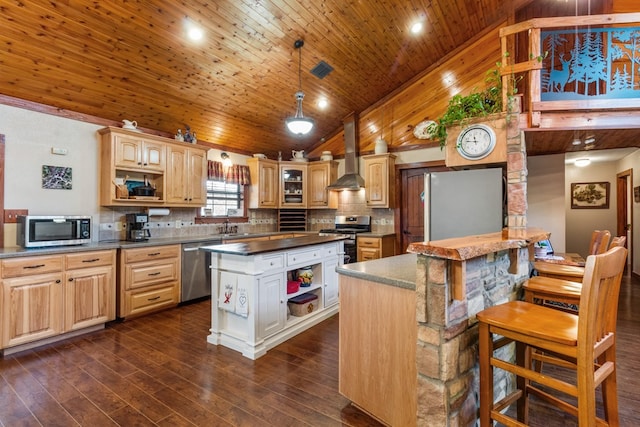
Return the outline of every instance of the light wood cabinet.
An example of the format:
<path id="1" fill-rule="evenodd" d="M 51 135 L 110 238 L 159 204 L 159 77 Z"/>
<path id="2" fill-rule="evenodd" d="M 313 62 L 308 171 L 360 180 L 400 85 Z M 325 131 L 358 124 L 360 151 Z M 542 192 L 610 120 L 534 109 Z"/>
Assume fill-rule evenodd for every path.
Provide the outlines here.
<path id="1" fill-rule="evenodd" d="M 179 301 L 181 264 L 180 259 L 181 251 L 181 245 L 168 245 L 164 246 L 155 246 L 126 249 L 120 249 L 120 268 L 118 284 L 118 293 L 117 316 L 123 318 L 136 316 L 177 305 Z"/>
<path id="2" fill-rule="evenodd" d="M 170 145 L 166 147 L 167 166 L 166 171 L 166 186 L 165 203 L 169 205 L 178 205 L 183 206 L 187 205 L 200 206 L 205 206 L 207 197 L 206 192 L 207 168 L 207 161 L 206 150 L 202 149 L 174 145 Z"/>
<path id="3" fill-rule="evenodd" d="M 337 208 L 337 206 L 330 206 L 330 192 L 326 187 L 336 180 L 337 176 L 337 162 L 333 161 L 320 161 L 310 163 L 308 167 L 307 204 L 307 208 L 326 208 L 333 207 Z"/>
<path id="4" fill-rule="evenodd" d="M 367 206 L 377 208 L 390 208 L 394 207 L 395 193 L 395 154 L 386 154 L 363 156 L 365 175 L 365 197 Z"/>
<path id="5" fill-rule="evenodd" d="M 388 236 L 378 237 L 357 237 L 357 261 L 359 262 L 372 260 L 395 255 L 395 242 L 393 234 Z"/>
<path id="6" fill-rule="evenodd" d="M 280 162 L 279 166 L 280 176 L 280 188 L 279 207 L 286 208 L 307 208 L 307 165 L 299 162 Z"/>
<path id="7" fill-rule="evenodd" d="M 101 136 L 100 161 L 100 205 L 105 206 L 183 206 L 188 207 L 206 205 L 207 148 L 180 142 L 154 135 L 143 134 L 119 128 L 109 127 L 98 131 Z M 145 179 L 156 189 L 154 197 L 138 197 L 121 193 L 116 191 L 116 183 L 121 183 L 126 179 L 128 183 L 135 182 L 143 183 Z"/>
<path id="8" fill-rule="evenodd" d="M 249 192 L 249 208 L 253 209 L 260 208 L 270 208 L 274 209 L 278 207 L 279 171 L 278 161 L 265 159 L 249 158 L 247 162 L 250 171 L 251 181 L 252 181 Z"/>
<path id="9" fill-rule="evenodd" d="M 2 336 L 1 341 L 2 349 L 30 343 L 88 327 L 102 324 L 115 318 L 115 250 L 83 252 L 74 254 L 21 257 L 2 260 L 2 287 L 1 306 Z"/>
<path id="10" fill-rule="evenodd" d="M 116 258 L 114 249 L 105 251 L 87 252 L 65 255 L 66 270 L 65 275 L 65 330 L 67 331 L 79 329 L 109 321 L 115 319 L 115 272 Z"/>

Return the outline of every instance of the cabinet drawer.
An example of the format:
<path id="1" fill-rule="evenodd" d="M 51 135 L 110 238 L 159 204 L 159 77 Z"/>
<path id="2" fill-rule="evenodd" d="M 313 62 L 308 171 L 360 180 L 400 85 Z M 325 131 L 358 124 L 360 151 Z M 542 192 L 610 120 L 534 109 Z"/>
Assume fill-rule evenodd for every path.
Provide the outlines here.
<path id="1" fill-rule="evenodd" d="M 63 259 L 62 255 L 57 255 L 53 256 L 23 257 L 12 259 L 6 259 L 2 261 L 2 277 L 5 278 L 57 272 L 61 272 L 63 268 Z"/>
<path id="2" fill-rule="evenodd" d="M 380 239 L 378 238 L 362 237 L 357 237 L 357 246 L 359 247 L 372 248 L 379 248 L 380 246 Z"/>
<path id="3" fill-rule="evenodd" d="M 322 255 L 320 249 L 315 249 L 313 250 L 299 251 L 287 253 L 287 266 L 304 263 L 317 263 L 322 261 Z"/>
<path id="4" fill-rule="evenodd" d="M 152 289 L 133 292 L 127 292 L 128 303 L 129 307 L 128 313 L 130 315 L 152 310 L 166 306 L 174 305 L 178 303 L 177 283 L 173 283 L 166 286 Z"/>
<path id="5" fill-rule="evenodd" d="M 159 246 L 129 249 L 124 249 L 124 263 L 131 263 L 155 260 L 155 259 L 174 258 L 179 259 L 180 255 L 180 245 L 169 245 L 165 246 Z"/>
<path id="6" fill-rule="evenodd" d="M 338 253 L 338 244 L 334 244 L 336 245 L 328 245 L 324 247 L 324 255 L 325 257 L 329 257 L 336 256 Z"/>
<path id="7" fill-rule="evenodd" d="M 65 261 L 66 269 L 69 270 L 102 266 L 115 266 L 115 251 L 109 250 L 104 251 L 86 252 L 65 255 Z"/>
<path id="8" fill-rule="evenodd" d="M 154 263 L 144 263 L 126 266 L 127 289 L 134 289 L 142 287 L 161 283 L 172 280 L 178 280 L 179 269 L 178 264 L 178 260 L 171 260 L 169 261 Z"/>
<path id="9" fill-rule="evenodd" d="M 373 260 L 380 259 L 380 250 L 376 249 L 370 249 L 366 248 L 364 249 L 359 249 L 358 252 L 358 262 Z"/>
<path id="10" fill-rule="evenodd" d="M 275 255 L 265 256 L 263 260 L 264 262 L 263 267 L 265 271 L 276 269 L 280 269 L 284 267 L 284 255 L 282 254 Z"/>

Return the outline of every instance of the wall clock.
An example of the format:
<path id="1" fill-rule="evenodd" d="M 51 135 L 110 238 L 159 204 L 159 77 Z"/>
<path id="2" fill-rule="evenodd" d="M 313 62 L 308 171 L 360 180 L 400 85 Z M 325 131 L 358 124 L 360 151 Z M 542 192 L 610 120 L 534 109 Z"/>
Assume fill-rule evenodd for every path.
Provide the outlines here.
<path id="1" fill-rule="evenodd" d="M 496 145 L 496 133 L 490 126 L 483 124 L 473 124 L 462 130 L 458 136 L 456 146 L 456 148 L 459 154 L 466 159 L 471 160 L 477 160 L 485 158 L 492 152 Z"/>
<path id="2" fill-rule="evenodd" d="M 433 137 L 429 131 L 429 126 L 436 123 L 432 120 L 424 120 L 416 125 L 413 129 L 414 136 L 418 139 L 430 139 Z"/>

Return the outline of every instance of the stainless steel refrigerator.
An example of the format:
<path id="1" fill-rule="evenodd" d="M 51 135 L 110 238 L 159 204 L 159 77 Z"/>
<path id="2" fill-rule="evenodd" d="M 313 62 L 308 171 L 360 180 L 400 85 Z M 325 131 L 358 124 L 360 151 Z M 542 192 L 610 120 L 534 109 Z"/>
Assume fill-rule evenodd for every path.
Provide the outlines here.
<path id="1" fill-rule="evenodd" d="M 424 216 L 424 232 L 426 241 L 497 232 L 501 231 L 504 223 L 503 208 L 504 204 L 503 175 L 501 168 L 480 169 L 429 173 L 425 174 L 425 181 L 423 199 L 425 209 Z"/>

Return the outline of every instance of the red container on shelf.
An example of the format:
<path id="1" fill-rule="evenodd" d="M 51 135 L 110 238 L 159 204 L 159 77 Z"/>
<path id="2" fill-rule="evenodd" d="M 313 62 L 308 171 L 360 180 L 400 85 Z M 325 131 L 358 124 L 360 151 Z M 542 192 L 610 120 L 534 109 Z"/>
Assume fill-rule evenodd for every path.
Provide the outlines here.
<path id="1" fill-rule="evenodd" d="M 298 292 L 300 287 L 300 282 L 298 281 L 288 280 L 287 283 L 287 294 Z"/>

